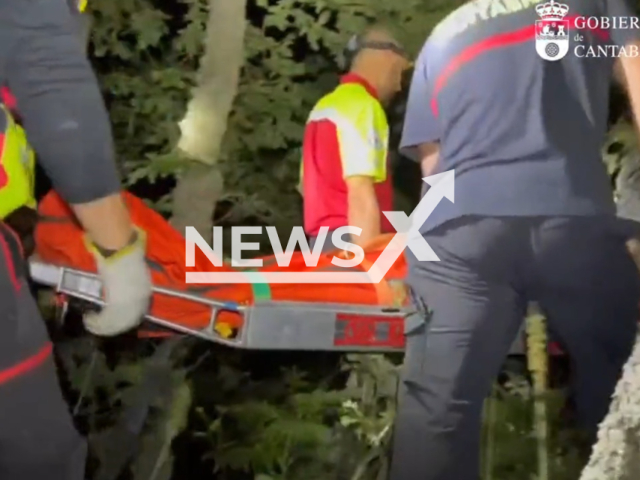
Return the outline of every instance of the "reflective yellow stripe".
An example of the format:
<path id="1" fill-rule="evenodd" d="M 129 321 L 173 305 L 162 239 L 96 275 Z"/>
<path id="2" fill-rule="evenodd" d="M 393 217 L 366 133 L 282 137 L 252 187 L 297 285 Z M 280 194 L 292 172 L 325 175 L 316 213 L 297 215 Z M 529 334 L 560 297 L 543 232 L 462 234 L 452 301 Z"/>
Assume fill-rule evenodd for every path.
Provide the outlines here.
<path id="1" fill-rule="evenodd" d="M 384 110 L 378 100 L 369 94 L 362 85 L 346 83 L 339 86 L 332 92 L 321 99 L 310 114 L 308 122 L 327 120 L 334 124 L 337 132 L 344 178 L 357 175 L 363 175 L 373 177 L 375 182 L 382 182 L 386 180 L 386 175 L 389 128 Z"/>
<path id="2" fill-rule="evenodd" d="M 8 178 L 7 184 L 0 191 L 0 218 L 4 218 L 18 208 L 23 206 L 36 207 L 36 202 L 34 197 L 35 175 L 35 155 L 28 143 L 24 130 L 14 122 L 8 110 L 2 104 L 2 114 L 6 115 L 7 125 L 5 132 L 4 146 L 0 160 Z"/>
<path id="3" fill-rule="evenodd" d="M 313 111 L 308 120 L 312 122 L 326 120 L 330 121 L 336 126 L 344 177 L 359 175 L 372 176 L 376 182 L 383 182 L 386 177 L 386 169 L 385 162 L 379 160 L 385 157 L 379 152 L 385 148 L 376 139 L 376 133 L 371 126 L 367 127 L 365 133 L 349 118 L 334 108 L 324 108 Z"/>

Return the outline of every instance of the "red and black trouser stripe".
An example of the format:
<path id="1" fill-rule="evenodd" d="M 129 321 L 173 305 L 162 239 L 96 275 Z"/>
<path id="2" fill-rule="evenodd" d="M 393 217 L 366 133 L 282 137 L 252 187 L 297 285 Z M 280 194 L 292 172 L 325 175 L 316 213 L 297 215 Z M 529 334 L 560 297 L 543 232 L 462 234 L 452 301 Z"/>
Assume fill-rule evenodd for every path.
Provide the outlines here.
<path id="1" fill-rule="evenodd" d="M 38 310 L 35 300 L 32 296 L 27 281 L 28 264 L 23 255 L 21 243 L 16 234 L 5 224 L 0 222 L 0 385 L 29 372 L 46 362 L 52 352 L 52 347 L 47 334 L 46 328 Z"/>
<path id="2" fill-rule="evenodd" d="M 19 239 L 6 225 L 0 223 L 0 479 L 5 480 L 23 480 L 41 478 L 52 480 L 84 480 L 85 474 L 86 443 L 76 430 L 60 387 L 47 330 L 27 282 L 27 262 L 23 256 Z"/>

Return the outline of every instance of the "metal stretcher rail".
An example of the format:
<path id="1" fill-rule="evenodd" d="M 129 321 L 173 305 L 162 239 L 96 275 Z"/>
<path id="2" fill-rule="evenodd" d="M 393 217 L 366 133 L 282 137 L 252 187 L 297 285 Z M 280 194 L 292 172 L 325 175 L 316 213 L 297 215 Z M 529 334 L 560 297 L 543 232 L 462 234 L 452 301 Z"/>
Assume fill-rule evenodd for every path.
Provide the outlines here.
<path id="1" fill-rule="evenodd" d="M 243 306 L 232 302 L 219 301 L 177 290 L 155 287 L 154 293 L 192 301 L 208 306 L 212 311 L 206 328 L 196 329 L 147 314 L 146 319 L 153 324 L 185 334 L 192 335 L 219 344 L 237 348 L 257 350 L 295 350 L 369 352 L 383 352 L 402 351 L 404 347 L 404 319 L 407 312 L 401 309 L 376 306 L 339 304 L 333 303 L 324 304 L 307 302 L 259 301 L 252 305 Z M 30 261 L 30 274 L 33 281 L 42 285 L 51 287 L 61 294 L 102 306 L 101 282 L 95 274 L 41 262 L 37 258 Z M 219 315 L 223 310 L 243 316 L 242 326 L 233 338 L 226 338 L 217 332 L 215 326 Z"/>

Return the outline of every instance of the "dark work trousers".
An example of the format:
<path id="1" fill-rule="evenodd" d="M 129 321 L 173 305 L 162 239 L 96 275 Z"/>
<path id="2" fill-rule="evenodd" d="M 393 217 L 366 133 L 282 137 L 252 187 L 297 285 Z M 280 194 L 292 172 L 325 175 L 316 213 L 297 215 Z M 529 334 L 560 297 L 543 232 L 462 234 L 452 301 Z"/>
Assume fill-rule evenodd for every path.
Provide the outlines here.
<path id="1" fill-rule="evenodd" d="M 479 476 L 479 447 L 482 407 L 525 315 L 528 301 L 537 301 L 547 317 L 550 329 L 561 341 L 572 359 L 578 415 L 583 425 L 593 434 L 606 413 L 621 368 L 631 352 L 637 329 L 640 284 L 637 269 L 625 247 L 625 237 L 615 229 L 614 219 L 578 218 L 531 218 L 466 217 L 448 222 L 424 236 L 439 257 L 440 262 L 420 262 L 406 249 L 409 265 L 408 282 L 417 308 L 406 323 L 406 353 L 394 439 L 391 480 L 477 480 Z"/>
<path id="2" fill-rule="evenodd" d="M 19 241 L 6 225 L 0 223 L 0 480 L 82 480 L 84 476 L 86 444 L 74 426 L 59 384 L 47 331 L 27 282 L 26 273 L 26 264 L 21 255 Z"/>

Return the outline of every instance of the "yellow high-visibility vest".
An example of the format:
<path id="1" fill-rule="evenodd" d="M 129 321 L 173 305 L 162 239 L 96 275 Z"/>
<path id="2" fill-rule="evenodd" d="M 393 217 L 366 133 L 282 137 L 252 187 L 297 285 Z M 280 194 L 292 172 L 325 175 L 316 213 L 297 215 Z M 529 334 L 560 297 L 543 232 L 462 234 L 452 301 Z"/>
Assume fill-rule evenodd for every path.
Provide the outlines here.
<path id="1" fill-rule="evenodd" d="M 345 178 L 352 175 L 363 175 L 372 177 L 376 183 L 384 182 L 387 178 L 387 169 L 389 134 L 389 127 L 386 114 L 381 104 L 361 83 L 353 82 L 347 82 L 341 84 L 318 101 L 309 116 L 307 124 L 318 121 L 328 120 L 335 125 L 338 138 L 343 174 Z M 304 174 L 304 162 L 300 163 L 300 183 Z"/>
<path id="2" fill-rule="evenodd" d="M 25 206 L 36 209 L 37 205 L 35 198 L 35 154 L 27 140 L 26 134 L 22 127 L 16 123 L 7 108 L 1 105 L 0 112 L 0 126 L 0 130 L 3 134 L 3 140 L 0 146 L 0 219 L 4 219 L 8 215 L 20 207 Z"/>

